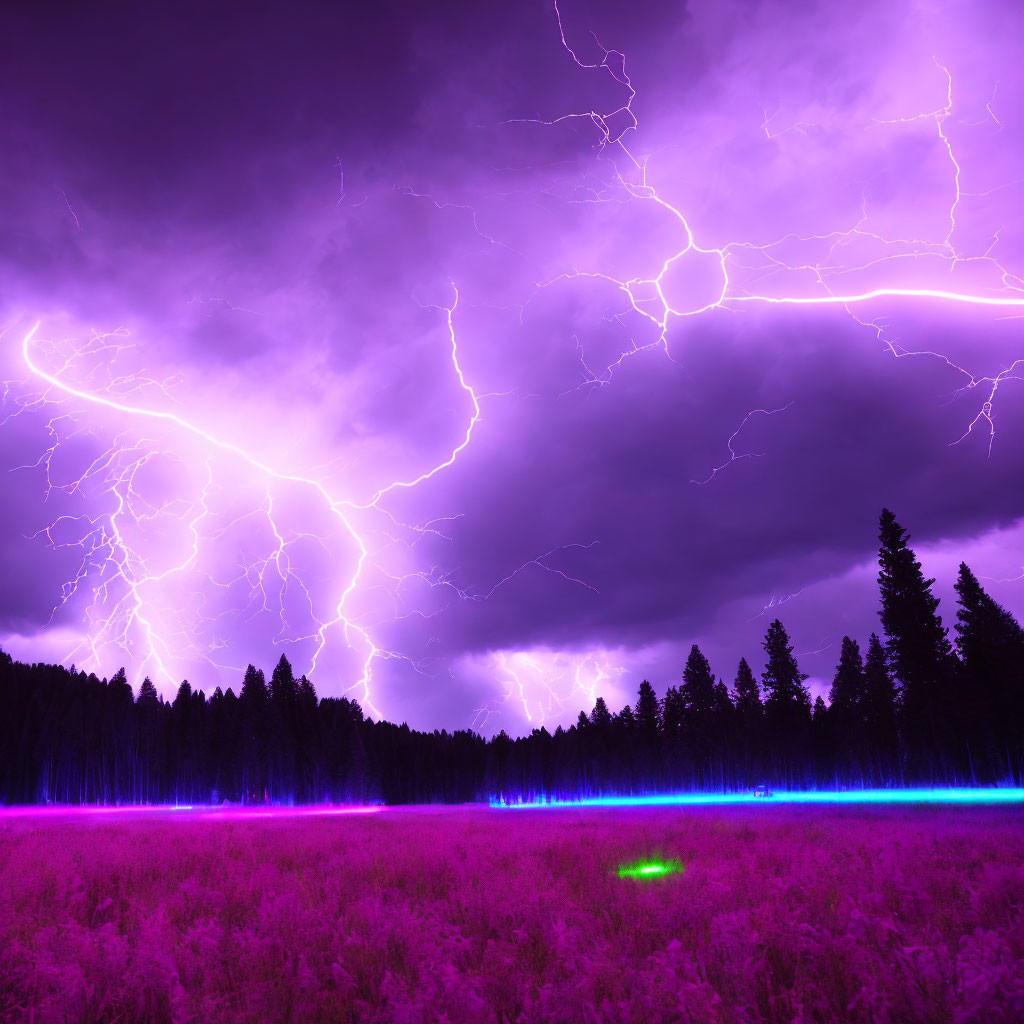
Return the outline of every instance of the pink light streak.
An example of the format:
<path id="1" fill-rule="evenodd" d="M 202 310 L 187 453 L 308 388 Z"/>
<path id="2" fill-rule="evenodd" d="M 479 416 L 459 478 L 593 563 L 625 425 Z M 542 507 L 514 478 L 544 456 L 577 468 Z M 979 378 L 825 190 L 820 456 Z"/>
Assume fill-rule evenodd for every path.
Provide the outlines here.
<path id="1" fill-rule="evenodd" d="M 383 805 L 319 805 L 295 807 L 262 806 L 180 805 L 36 806 L 0 806 L 0 822 L 74 819 L 78 821 L 126 820 L 213 821 L 298 819 L 373 814 L 386 810 Z"/>

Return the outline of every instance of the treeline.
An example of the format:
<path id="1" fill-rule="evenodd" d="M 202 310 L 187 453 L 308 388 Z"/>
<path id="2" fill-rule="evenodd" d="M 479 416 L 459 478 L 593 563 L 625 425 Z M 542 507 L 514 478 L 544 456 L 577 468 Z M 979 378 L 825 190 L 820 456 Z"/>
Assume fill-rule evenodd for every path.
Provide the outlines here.
<path id="1" fill-rule="evenodd" d="M 678 685 L 669 686 L 663 698 L 644 680 L 635 704 L 613 714 L 602 698 L 572 726 L 511 739 L 503 731 L 488 741 L 470 731 L 425 733 L 365 718 L 356 701 L 319 697 L 283 656 L 269 679 L 250 665 L 238 693 L 218 688 L 209 699 L 184 681 L 173 701 L 164 702 L 148 678 L 134 696 L 122 670 L 108 681 L 57 666 L 20 664 L 0 655 L 0 799 L 8 803 L 288 803 L 355 802 L 424 803 L 677 790 L 733 791 L 763 784 L 776 788 L 890 787 L 908 785 L 1019 784 L 1024 776 L 1024 629 L 986 593 L 966 564 L 960 565 L 955 643 L 942 623 L 932 587 L 893 514 L 884 509 L 880 523 L 879 581 L 882 636 L 872 634 L 863 652 L 855 640 L 844 636 L 828 701 L 812 701 L 783 623 L 776 619 L 767 628 L 760 679 L 742 658 L 731 686 L 715 676 L 701 649 L 693 645 Z"/>

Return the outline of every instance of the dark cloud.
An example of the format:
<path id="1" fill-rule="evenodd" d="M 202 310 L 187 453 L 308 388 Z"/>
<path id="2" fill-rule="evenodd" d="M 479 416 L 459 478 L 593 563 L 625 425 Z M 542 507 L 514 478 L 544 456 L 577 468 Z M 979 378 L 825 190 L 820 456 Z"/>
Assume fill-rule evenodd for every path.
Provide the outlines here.
<path id="1" fill-rule="evenodd" d="M 520 729 L 547 698 L 538 690 L 502 706 L 513 676 L 500 652 L 532 652 L 549 675 L 597 650 L 616 673 L 601 684 L 623 697 L 645 671 L 661 686 L 676 675 L 688 643 L 700 639 L 728 677 L 741 653 L 759 665 L 758 636 L 775 611 L 787 621 L 815 679 L 827 676 L 842 632 L 875 629 L 870 563 L 878 508 L 888 504 L 945 566 L 953 542 L 1015 575 L 1022 427 L 1011 374 L 986 407 L 992 380 L 1021 354 L 1019 322 L 992 308 L 905 297 L 831 308 L 744 303 L 670 319 L 664 343 L 648 314 L 660 301 L 653 286 L 635 287 L 639 311 L 613 279 L 653 278 L 687 242 L 679 210 L 705 250 L 730 245 L 734 293 L 822 295 L 813 265 L 841 295 L 889 285 L 994 295 L 1021 288 L 1019 75 L 1007 39 L 983 13 L 939 9 L 931 19 L 880 3 L 842 12 L 828 4 L 563 4 L 563 27 L 581 62 L 601 62 L 603 44 L 626 53 L 640 129 L 626 136 L 638 163 L 602 141 L 590 111 L 604 111 L 613 139 L 631 122 L 618 57 L 604 71 L 579 68 L 561 47 L 549 5 L 348 6 L 263 4 L 148 7 L 9 8 L 2 14 L 0 244 L 8 413 L 32 390 L 17 342 L 38 317 L 47 339 L 125 328 L 134 347 L 76 380 L 188 418 L 288 474 L 320 480 L 332 496 L 363 504 L 388 482 L 413 480 L 462 443 L 473 402 L 455 373 L 445 307 L 451 307 L 461 371 L 480 399 L 481 417 L 457 461 L 428 481 L 388 493 L 379 512 L 348 512 L 368 551 L 362 582 L 346 607 L 389 656 L 376 662 L 372 699 L 383 713 L 421 725 L 458 727 L 489 706 L 488 726 Z M 60 453 L 70 479 L 105 449 L 143 438 L 179 469 L 139 481 L 149 505 L 174 523 L 133 522 L 150 575 L 183 555 L 208 470 L 211 524 L 195 564 L 143 598 L 200 614 L 202 655 L 166 648 L 166 690 L 176 673 L 228 682 L 236 664 L 288 650 L 303 670 L 312 665 L 317 619 L 330 620 L 358 552 L 315 487 L 274 483 L 189 433 L 88 405 L 71 410 L 83 435 Z M 109 517 L 113 495 L 100 484 L 47 500 L 39 470 L 4 474 L 3 625 L 16 650 L 54 652 L 56 639 L 100 628 L 85 612 L 97 574 L 49 621 L 77 556 L 24 538 L 64 513 Z M 690 251 L 664 276 L 664 296 L 682 313 L 715 304 L 722 285 L 719 254 Z M 266 501 L 284 515 L 293 562 L 276 617 L 250 603 L 238 578 L 275 562 Z M 47 447 L 51 407 L 8 420 L 2 436 L 4 466 L 34 462 Z M 316 677 L 322 694 L 358 684 L 362 640 L 336 631 Z M 568 719 L 593 693 L 549 680 Z M 123 652 L 139 671 L 155 671 L 140 640 Z M 170 397 L 119 378 L 168 380 Z M 954 112 L 943 116 L 946 61 L 954 84 Z"/>

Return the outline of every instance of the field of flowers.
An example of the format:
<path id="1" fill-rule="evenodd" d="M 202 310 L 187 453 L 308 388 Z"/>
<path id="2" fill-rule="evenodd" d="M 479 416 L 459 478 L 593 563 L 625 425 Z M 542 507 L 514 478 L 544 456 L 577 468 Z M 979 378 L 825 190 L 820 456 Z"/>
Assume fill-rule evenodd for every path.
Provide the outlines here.
<path id="1" fill-rule="evenodd" d="M 529 1022 L 967 1022 L 1010 1024 L 1024 1020 L 1024 811 L 1012 807 L 757 807 L 508 811 L 483 808 L 391 809 L 360 815 L 239 816 L 168 813 L 0 815 L 0 1020 L 41 1022 L 230 1021 Z M 683 865 L 674 873 L 619 877 L 620 866 L 655 859 Z"/>

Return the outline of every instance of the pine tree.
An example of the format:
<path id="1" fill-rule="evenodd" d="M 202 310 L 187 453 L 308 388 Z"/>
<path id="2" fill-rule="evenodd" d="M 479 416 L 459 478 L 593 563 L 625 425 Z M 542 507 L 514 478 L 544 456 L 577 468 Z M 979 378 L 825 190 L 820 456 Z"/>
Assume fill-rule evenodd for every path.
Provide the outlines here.
<path id="1" fill-rule="evenodd" d="M 272 673 L 269 691 L 271 699 L 279 702 L 283 705 L 289 704 L 297 698 L 297 685 L 292 667 L 286 656 L 282 654 L 277 665 Z"/>
<path id="2" fill-rule="evenodd" d="M 613 719 L 613 729 L 610 744 L 613 754 L 614 765 L 610 779 L 615 789 L 625 792 L 632 791 L 635 777 L 636 725 L 635 715 L 631 706 L 627 704 Z"/>
<path id="3" fill-rule="evenodd" d="M 612 715 L 608 708 L 604 698 L 600 696 L 596 698 L 595 705 L 590 718 L 591 723 L 595 728 L 606 731 L 610 729 L 612 722 Z"/>
<path id="4" fill-rule="evenodd" d="M 939 601 L 930 591 L 935 579 L 925 579 L 920 563 L 908 543 L 909 537 L 889 510 L 883 509 L 880 519 L 879 584 L 882 605 L 880 614 L 888 642 L 889 663 L 901 687 L 901 724 L 907 750 L 909 771 L 920 781 L 946 774 L 958 761 L 953 755 L 954 709 L 951 698 L 952 650 L 937 610 Z"/>
<path id="5" fill-rule="evenodd" d="M 878 634 L 872 633 L 869 638 L 868 648 L 864 664 L 864 688 L 861 707 L 866 749 L 874 784 L 891 785 L 898 771 L 897 691 L 888 667 L 888 657 Z"/>
<path id="6" fill-rule="evenodd" d="M 644 680 L 639 684 L 638 699 L 635 707 L 636 729 L 633 763 L 642 788 L 647 789 L 654 788 L 657 784 L 658 767 L 661 759 L 661 705 L 653 688 L 649 681 Z"/>
<path id="7" fill-rule="evenodd" d="M 244 674 L 242 687 L 240 693 L 240 700 L 258 703 L 265 700 L 267 696 L 265 677 L 263 671 L 249 664 Z"/>
<path id="8" fill-rule="evenodd" d="M 740 659 L 733 688 L 733 697 L 738 733 L 738 758 L 742 785 L 748 787 L 759 784 L 763 769 L 762 763 L 764 748 L 763 739 L 764 711 L 758 682 L 745 658 Z"/>
<path id="9" fill-rule="evenodd" d="M 685 713 L 691 721 L 699 717 L 705 718 L 714 712 L 715 704 L 715 678 L 711 671 L 710 664 L 698 646 L 693 644 L 683 671 L 683 682 L 680 692 Z"/>
<path id="10" fill-rule="evenodd" d="M 711 718 L 711 734 L 714 747 L 719 786 L 723 791 L 731 784 L 734 775 L 737 751 L 737 745 L 735 733 L 735 721 L 736 711 L 727 687 L 723 681 L 719 680 L 714 685 L 714 705 Z"/>
<path id="11" fill-rule="evenodd" d="M 1013 617 L 987 594 L 967 565 L 961 562 L 956 586 L 959 602 L 956 629 L 961 666 L 956 703 L 970 723 L 969 740 L 973 749 L 972 761 L 977 773 L 987 781 L 1015 775 L 1022 768 L 1021 757 L 1024 741 L 1024 631 Z"/>
<path id="12" fill-rule="evenodd" d="M 859 774 L 860 757 L 865 744 L 864 713 L 865 677 L 861 653 L 858 644 L 848 636 L 843 636 L 840 657 L 830 690 L 828 714 L 831 740 L 835 743 L 835 757 L 838 769 L 843 779 L 848 781 L 852 775 Z"/>
<path id="13" fill-rule="evenodd" d="M 799 669 L 788 634 L 780 620 L 776 619 L 769 626 L 762 644 L 769 658 L 761 679 L 766 694 L 765 707 L 768 711 L 776 712 L 784 710 L 796 713 L 810 712 L 811 706 L 809 694 L 803 683 L 804 677 Z"/>
<path id="14" fill-rule="evenodd" d="M 243 722 L 242 784 L 244 799 L 249 802 L 264 802 L 268 797 L 268 694 L 263 671 L 249 664 L 245 673 L 239 699 Z"/>
<path id="15" fill-rule="evenodd" d="M 175 802 L 191 803 L 193 799 L 192 785 L 193 781 L 194 753 L 192 739 L 193 724 L 192 719 L 192 690 L 188 681 L 184 680 L 180 685 L 171 707 L 171 747 L 173 755 L 171 778 L 173 789 L 173 798 Z"/>
<path id="16" fill-rule="evenodd" d="M 664 777 L 671 788 L 678 788 L 687 785 L 686 768 L 687 756 L 684 731 L 685 723 L 685 712 L 682 695 L 678 686 L 669 685 L 662 703 L 663 757 Z"/>
<path id="17" fill-rule="evenodd" d="M 680 731 L 683 725 L 685 710 L 683 698 L 679 688 L 671 684 L 667 689 L 662 705 L 662 717 L 663 729 L 666 735 L 672 735 Z"/>
<path id="18" fill-rule="evenodd" d="M 295 783 L 294 797 L 297 802 L 318 802 L 321 782 L 317 768 L 321 739 L 318 726 L 318 701 L 315 687 L 304 674 L 298 682 L 295 712 L 293 723 L 293 748 L 295 753 L 297 777 Z"/>
<path id="19" fill-rule="evenodd" d="M 708 660 L 695 643 L 691 648 L 683 672 L 683 682 L 678 691 L 682 713 L 684 742 L 694 785 L 701 789 L 717 786 L 717 774 L 714 761 L 715 747 L 715 679 Z"/>
<path id="20" fill-rule="evenodd" d="M 660 725 L 660 708 L 658 699 L 652 686 L 649 681 L 643 680 L 639 686 L 635 715 L 636 724 L 646 738 L 658 733 Z"/>
<path id="21" fill-rule="evenodd" d="M 587 760 L 586 775 L 589 785 L 600 792 L 612 784 L 613 766 L 611 762 L 614 743 L 613 732 L 613 717 L 603 697 L 597 697 L 590 718 L 590 732 L 584 737 L 584 748 Z"/>
<path id="22" fill-rule="evenodd" d="M 789 786 L 806 783 L 805 768 L 807 763 L 811 714 L 811 701 L 793 652 L 788 635 L 780 620 L 776 619 L 769 625 L 763 644 L 768 658 L 762 677 L 762 684 L 766 694 L 765 707 L 767 739 L 777 777 Z"/>
<path id="23" fill-rule="evenodd" d="M 282 654 L 272 674 L 269 689 L 270 713 L 268 739 L 269 792 L 271 799 L 277 801 L 294 799 L 296 754 L 294 742 L 294 731 L 298 692 L 298 687 L 292 667 L 286 656 Z"/>
<path id="24" fill-rule="evenodd" d="M 822 695 L 817 695 L 812 705 L 810 731 L 810 747 L 818 780 L 831 776 L 835 762 L 834 753 L 834 726 Z"/>
<path id="25" fill-rule="evenodd" d="M 159 696 L 154 684 L 147 675 L 141 683 L 137 699 L 138 706 L 156 706 L 159 702 Z"/>
<path id="26" fill-rule="evenodd" d="M 162 791 L 164 747 L 161 725 L 161 699 L 151 680 L 147 675 L 140 686 L 136 704 L 138 721 L 139 761 L 138 779 L 136 785 L 136 796 L 139 803 L 155 802 Z"/>
<path id="27" fill-rule="evenodd" d="M 741 658 L 739 664 L 733 690 L 733 700 L 737 711 L 743 714 L 751 714 L 759 716 L 763 713 L 763 706 L 758 682 L 745 658 Z"/>

